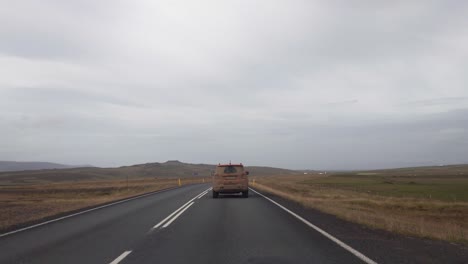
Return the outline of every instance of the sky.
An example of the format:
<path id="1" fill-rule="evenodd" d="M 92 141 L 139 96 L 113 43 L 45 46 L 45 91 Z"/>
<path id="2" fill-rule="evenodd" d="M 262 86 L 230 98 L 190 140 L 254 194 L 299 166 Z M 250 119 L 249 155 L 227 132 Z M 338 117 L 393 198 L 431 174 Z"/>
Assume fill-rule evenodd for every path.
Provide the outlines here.
<path id="1" fill-rule="evenodd" d="M 88 164 L 107 167 L 171 160 L 215 164 L 229 161 L 296 169 L 366 169 L 468 163 L 468 1 L 349 1 L 279 0 L 193 1 L 93 0 L 73 1 L 51 0 L 0 0 L 0 160 L 57 162 L 67 164 Z"/>

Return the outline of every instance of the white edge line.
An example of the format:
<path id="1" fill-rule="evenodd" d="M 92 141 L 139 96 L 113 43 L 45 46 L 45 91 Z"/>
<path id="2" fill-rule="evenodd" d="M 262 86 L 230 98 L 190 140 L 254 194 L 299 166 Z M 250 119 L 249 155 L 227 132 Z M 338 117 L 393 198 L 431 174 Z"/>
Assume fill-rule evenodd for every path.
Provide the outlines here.
<path id="1" fill-rule="evenodd" d="M 283 206 L 275 201 L 260 193 L 256 191 L 251 188 L 249 188 L 249 189 L 263 197 L 279 207 L 295 217 L 307 225 L 323 235 L 337 244 L 357 257 L 363 261 L 368 264 L 377 264 L 377 263 L 358 251 L 333 236 L 320 228 L 316 226 L 300 216 Z"/>
<path id="2" fill-rule="evenodd" d="M 192 202 L 177 214 L 170 220 L 165 224 L 162 227 L 162 228 L 166 228 L 168 226 L 174 221 L 191 206 L 195 203 L 193 202 Z"/>
<path id="3" fill-rule="evenodd" d="M 109 264 L 117 264 L 121 261 L 133 251 L 126 251 L 124 252 L 118 257 Z"/>
<path id="4" fill-rule="evenodd" d="M 197 198 L 203 193 L 208 190 L 206 190 L 196 196 L 180 207 L 175 211 L 161 221 L 152 228 L 153 229 L 155 229 L 162 225 L 165 222 L 174 215 L 185 207 L 191 202 Z"/>
<path id="5" fill-rule="evenodd" d="M 0 238 L 20 232 L 38 227 L 44 225 L 55 222 L 72 217 L 83 214 L 93 211 L 111 206 L 122 203 L 137 199 L 156 194 L 162 192 L 179 188 L 181 187 L 174 187 L 172 188 L 164 189 L 149 193 L 122 200 L 108 204 L 103 205 L 82 211 L 61 217 L 53 219 L 33 225 L 12 231 L 2 234 L 0 234 Z"/>

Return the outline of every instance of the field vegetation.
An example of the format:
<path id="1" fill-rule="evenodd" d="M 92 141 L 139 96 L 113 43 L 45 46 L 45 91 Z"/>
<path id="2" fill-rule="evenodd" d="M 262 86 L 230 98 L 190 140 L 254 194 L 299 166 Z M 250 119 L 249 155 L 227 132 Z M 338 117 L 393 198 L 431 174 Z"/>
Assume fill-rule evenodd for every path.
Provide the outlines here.
<path id="1" fill-rule="evenodd" d="M 468 244 L 468 166 L 445 166 L 441 167 L 417 168 L 375 171 L 338 173 L 276 176 L 255 178 L 255 187 L 262 191 L 269 192 L 300 203 L 307 207 L 314 208 L 350 221 L 376 228 L 407 235 L 438 239 Z"/>
<path id="2" fill-rule="evenodd" d="M 32 183 L 24 182 L 21 184 L 13 184 L 7 182 L 0 185 L 0 232 L 26 225 L 45 219 L 74 211 L 149 192 L 178 186 L 178 179 L 172 178 L 140 178 L 136 179 L 132 178 L 127 183 L 127 179 L 109 180 L 76 181 L 72 182 L 63 181 L 54 183 L 52 182 L 44 182 L 38 183 L 34 181 Z M 181 184 L 200 183 L 211 178 L 191 178 L 181 178 Z"/>

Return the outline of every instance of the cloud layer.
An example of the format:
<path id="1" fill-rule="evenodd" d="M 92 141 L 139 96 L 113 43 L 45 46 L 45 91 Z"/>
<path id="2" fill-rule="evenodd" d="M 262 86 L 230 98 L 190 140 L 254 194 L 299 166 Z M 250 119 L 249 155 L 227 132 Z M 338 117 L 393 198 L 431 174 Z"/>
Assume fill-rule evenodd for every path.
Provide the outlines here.
<path id="1" fill-rule="evenodd" d="M 230 160 L 253 164 L 296 168 L 353 169 L 468 162 L 468 74 L 468 5 L 458 1 L 195 1 L 80 1 L 76 2 L 20 0 L 6 4 L 0 10 L 0 139 L 0 160 L 39 160 L 77 164 L 109 166 L 176 159 L 192 162 L 216 163 Z"/>

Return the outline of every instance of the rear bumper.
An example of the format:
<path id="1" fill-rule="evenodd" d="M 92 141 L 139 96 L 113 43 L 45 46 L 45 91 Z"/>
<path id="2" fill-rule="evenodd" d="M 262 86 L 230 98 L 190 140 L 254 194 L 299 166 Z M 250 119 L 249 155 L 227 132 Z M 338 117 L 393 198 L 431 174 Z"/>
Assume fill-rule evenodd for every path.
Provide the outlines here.
<path id="1" fill-rule="evenodd" d="M 218 186 L 213 186 L 213 191 L 221 193 L 236 193 L 248 191 L 248 185 L 220 185 Z"/>

